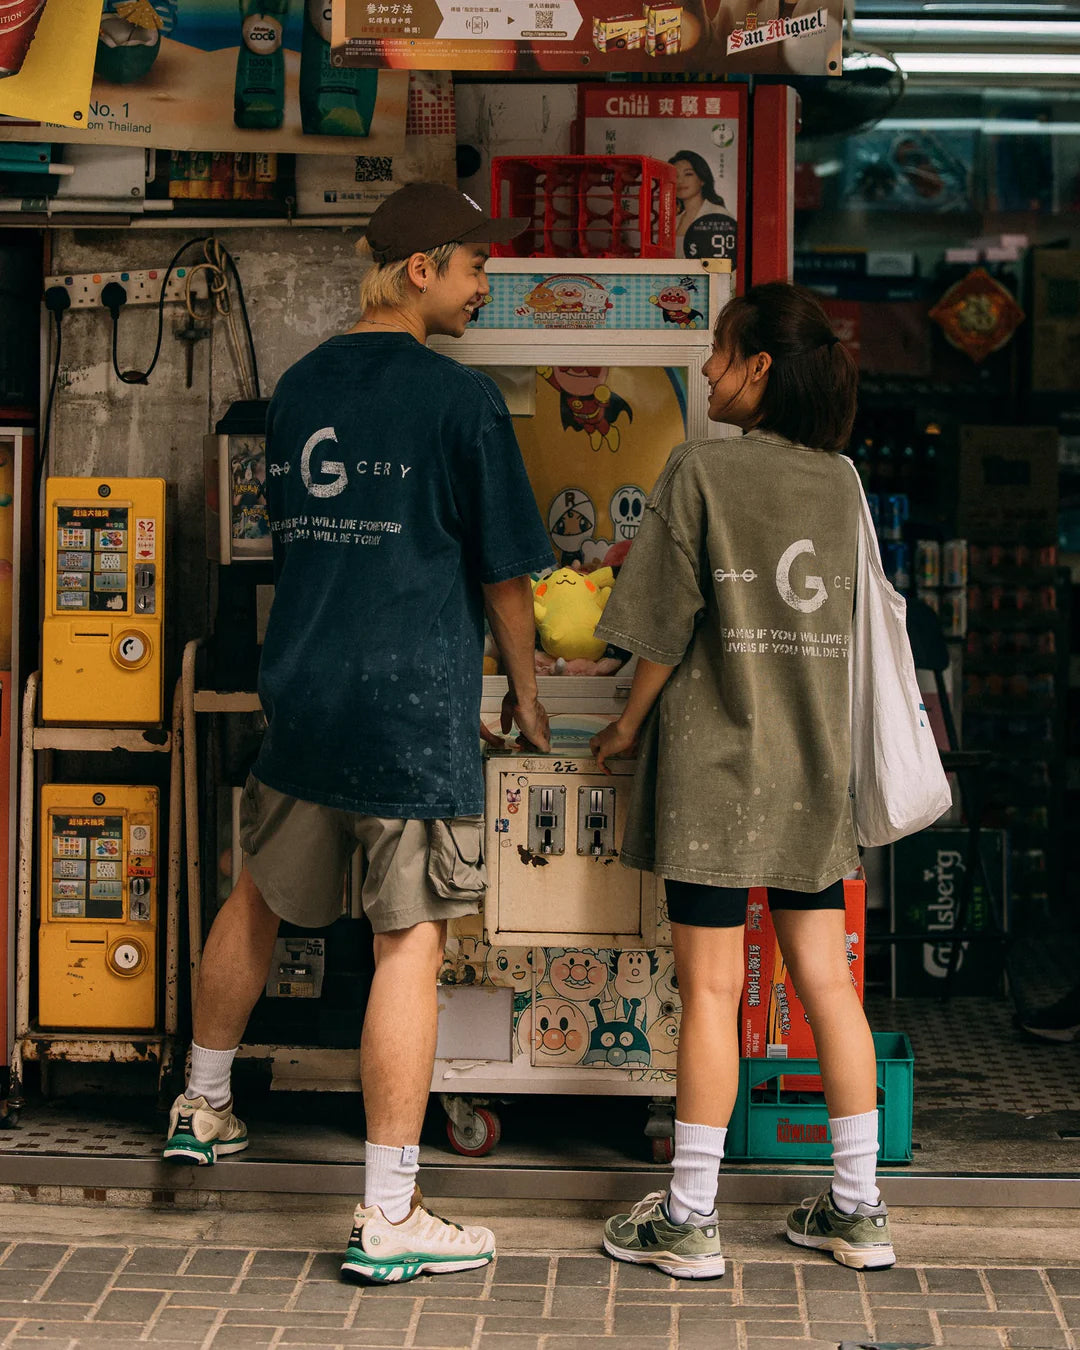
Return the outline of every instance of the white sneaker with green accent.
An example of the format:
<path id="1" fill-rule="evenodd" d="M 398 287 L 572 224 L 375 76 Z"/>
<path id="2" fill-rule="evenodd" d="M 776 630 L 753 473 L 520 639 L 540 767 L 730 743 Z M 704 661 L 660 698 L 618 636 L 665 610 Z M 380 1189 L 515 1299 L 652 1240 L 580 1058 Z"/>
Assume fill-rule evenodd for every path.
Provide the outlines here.
<path id="1" fill-rule="evenodd" d="M 216 1162 L 219 1156 L 235 1153 L 247 1148 L 249 1140 L 245 1124 L 232 1112 L 232 1099 L 221 1108 L 212 1107 L 203 1096 L 188 1098 L 182 1093 L 174 1102 L 170 1112 L 168 1138 L 162 1154 L 164 1160 L 194 1165 L 208 1165 Z"/>
<path id="2" fill-rule="evenodd" d="M 353 1228 L 341 1270 L 344 1278 L 376 1283 L 389 1283 L 409 1280 L 422 1273 L 448 1273 L 481 1267 L 491 1262 L 495 1255 L 495 1238 L 491 1231 L 482 1227 L 464 1227 L 434 1214 L 423 1206 L 418 1188 L 413 1195 L 413 1207 L 406 1218 L 395 1224 L 387 1220 L 378 1206 L 356 1205 Z"/>

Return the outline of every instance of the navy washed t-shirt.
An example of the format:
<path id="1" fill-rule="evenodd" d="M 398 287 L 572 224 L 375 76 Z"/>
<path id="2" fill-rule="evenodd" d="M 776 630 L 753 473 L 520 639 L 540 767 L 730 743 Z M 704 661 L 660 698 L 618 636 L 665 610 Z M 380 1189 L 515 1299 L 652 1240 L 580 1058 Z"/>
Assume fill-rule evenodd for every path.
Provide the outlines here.
<path id="1" fill-rule="evenodd" d="M 483 583 L 495 583 L 552 565 L 553 559 L 504 402 L 492 379 L 431 350 L 403 332 L 335 336 L 290 368 L 280 380 L 269 408 L 266 445 L 268 501 L 277 584 L 261 659 L 259 692 L 269 725 L 252 772 L 267 786 L 294 797 L 368 815 L 399 818 L 443 818 L 483 812 L 483 788 L 478 738 L 483 646 Z"/>

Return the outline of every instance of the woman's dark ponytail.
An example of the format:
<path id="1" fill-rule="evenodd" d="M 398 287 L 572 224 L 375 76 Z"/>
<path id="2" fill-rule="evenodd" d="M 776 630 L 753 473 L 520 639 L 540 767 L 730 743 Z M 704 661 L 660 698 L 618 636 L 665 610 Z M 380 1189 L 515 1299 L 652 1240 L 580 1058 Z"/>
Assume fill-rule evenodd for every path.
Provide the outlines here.
<path id="1" fill-rule="evenodd" d="M 745 361 L 765 351 L 773 358 L 756 426 L 776 432 L 811 449 L 839 451 L 848 447 L 856 410 L 858 371 L 854 359 L 835 333 L 817 297 L 804 288 L 785 282 L 770 282 L 754 287 L 729 302 L 718 316 L 714 335 L 718 346 Z"/>

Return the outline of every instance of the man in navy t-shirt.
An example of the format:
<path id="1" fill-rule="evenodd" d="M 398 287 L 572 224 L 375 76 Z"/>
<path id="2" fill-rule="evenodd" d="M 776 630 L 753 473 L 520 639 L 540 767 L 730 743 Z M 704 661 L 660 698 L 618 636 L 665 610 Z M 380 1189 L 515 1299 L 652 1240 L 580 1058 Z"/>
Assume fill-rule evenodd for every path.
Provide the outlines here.
<path id="1" fill-rule="evenodd" d="M 364 907 L 374 929 L 376 967 L 362 1033 L 361 1068 L 367 1128 L 364 1204 L 358 1206 L 342 1272 L 380 1283 L 487 1264 L 494 1255 L 494 1237 L 485 1227 L 460 1228 L 429 1213 L 414 1193 L 418 1142 L 431 1079 L 436 1035 L 436 979 L 449 918 L 476 913 L 484 890 L 481 762 L 478 735 L 485 611 L 509 680 L 501 724 L 543 750 L 550 745 L 546 713 L 537 698 L 530 573 L 553 563 L 504 401 L 491 379 L 427 348 L 431 334 L 460 336 L 489 289 L 484 271 L 488 244 L 519 234 L 526 220 L 492 220 L 466 196 L 440 183 L 401 188 L 374 213 L 366 237 L 374 262 L 361 283 L 362 317 L 349 333 L 331 338 L 283 374 L 269 408 L 265 457 L 277 584 L 260 667 L 259 690 L 268 725 L 240 810 L 245 869 L 208 935 L 195 1000 L 191 1079 L 172 1109 L 165 1158 L 205 1164 L 248 1146 L 246 1128 L 232 1112 L 231 1060 L 267 976 L 279 919 L 314 928 L 338 917 L 347 867 L 357 846 L 365 853 Z"/>

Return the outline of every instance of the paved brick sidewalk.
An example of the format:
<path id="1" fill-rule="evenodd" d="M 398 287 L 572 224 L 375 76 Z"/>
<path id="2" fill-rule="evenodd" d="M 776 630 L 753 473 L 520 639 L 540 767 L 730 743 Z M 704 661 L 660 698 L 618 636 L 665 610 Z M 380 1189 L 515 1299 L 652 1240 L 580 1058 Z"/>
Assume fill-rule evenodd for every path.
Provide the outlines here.
<path id="1" fill-rule="evenodd" d="M 725 1279 L 693 1285 L 669 1279 L 651 1268 L 624 1266 L 594 1255 L 503 1255 L 487 1270 L 420 1279 L 397 1287 L 357 1288 L 338 1282 L 339 1252 L 168 1245 L 73 1245 L 0 1239 L 0 1347 L 55 1350 L 84 1346 L 121 1350 L 139 1345 L 181 1343 L 202 1350 L 231 1350 L 235 1347 L 444 1347 L 448 1350 L 577 1350 L 608 1343 L 631 1350 L 784 1350 L 866 1343 L 1075 1350 L 1080 1339 L 1080 1269 L 920 1265 L 861 1275 L 816 1256 L 812 1261 L 732 1261 Z"/>

